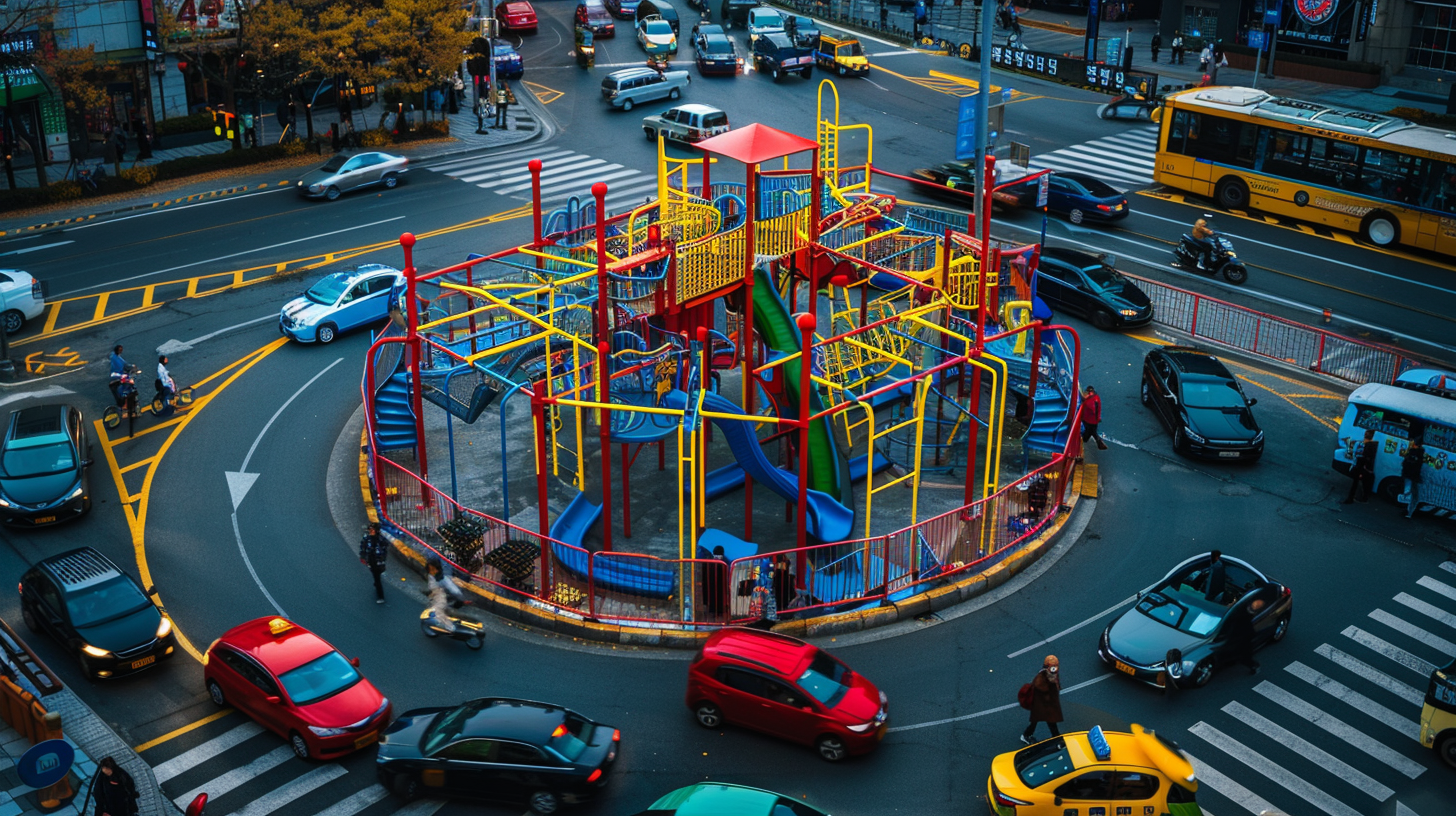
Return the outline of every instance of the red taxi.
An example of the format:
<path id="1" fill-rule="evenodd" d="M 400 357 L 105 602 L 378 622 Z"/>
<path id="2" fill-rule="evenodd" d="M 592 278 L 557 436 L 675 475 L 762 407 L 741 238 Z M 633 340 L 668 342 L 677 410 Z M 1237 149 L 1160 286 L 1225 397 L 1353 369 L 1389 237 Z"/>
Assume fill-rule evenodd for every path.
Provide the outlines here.
<path id="1" fill-rule="evenodd" d="M 523 0 L 509 0 L 498 4 L 495 8 L 495 16 L 503 32 L 536 33 L 538 26 L 537 15 L 530 3 Z"/>
<path id="2" fill-rule="evenodd" d="M 296 755 L 303 759 L 333 759 L 373 744 L 390 721 L 393 706 L 357 669 L 358 659 L 348 659 L 321 638 L 298 625 L 279 617 L 262 617 L 234 627 L 212 643 L 203 658 L 205 684 L 215 705 L 234 707 L 288 740 Z"/>

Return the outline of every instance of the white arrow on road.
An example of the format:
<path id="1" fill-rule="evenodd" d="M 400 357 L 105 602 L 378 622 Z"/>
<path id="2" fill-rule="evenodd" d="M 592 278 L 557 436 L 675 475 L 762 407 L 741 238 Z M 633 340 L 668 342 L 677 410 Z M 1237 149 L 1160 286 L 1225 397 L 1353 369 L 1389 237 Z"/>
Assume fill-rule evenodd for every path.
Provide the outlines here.
<path id="1" fill-rule="evenodd" d="M 75 393 L 69 389 L 56 385 L 52 385 L 36 390 L 10 394 L 0 398 L 0 406 L 24 399 L 37 398 L 36 399 Z"/>
<path id="2" fill-rule="evenodd" d="M 225 472 L 232 503 L 232 508 L 236 510 L 260 474 L 255 473 L 239 472 Z"/>
<path id="3" fill-rule="evenodd" d="M 157 348 L 157 354 L 168 355 L 189 350 L 195 346 L 205 341 L 234 330 L 272 319 L 277 319 L 277 315 L 271 314 L 227 327 L 187 341 L 170 339 Z"/>

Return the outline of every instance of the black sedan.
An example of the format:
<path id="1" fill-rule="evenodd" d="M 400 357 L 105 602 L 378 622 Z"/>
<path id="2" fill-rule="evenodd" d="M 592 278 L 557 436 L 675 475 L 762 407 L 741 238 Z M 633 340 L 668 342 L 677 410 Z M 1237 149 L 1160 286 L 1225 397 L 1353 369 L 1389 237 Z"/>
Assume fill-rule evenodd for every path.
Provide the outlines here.
<path id="1" fill-rule="evenodd" d="M 411 710 L 400 716 L 380 737 L 376 771 L 381 785 L 408 799 L 423 795 L 526 803 L 536 814 L 554 813 L 562 804 L 588 801 L 606 784 L 607 775 L 619 754 L 620 732 L 566 709 L 538 702 L 505 698 L 480 698 L 455 706 Z"/>
<path id="2" fill-rule="evenodd" d="M 1264 434 L 1250 409 L 1258 401 L 1245 395 L 1236 379 L 1217 358 L 1196 348 L 1169 346 L 1155 349 L 1146 354 L 1141 383 L 1141 398 L 1173 435 L 1173 448 L 1179 453 L 1199 458 L 1253 461 L 1261 457 L 1264 447 Z"/>
<path id="3" fill-rule="evenodd" d="M 695 54 L 695 62 L 701 74 L 719 74 L 736 75 L 743 70 L 743 60 L 739 57 L 734 42 L 725 34 L 720 26 L 712 24 L 703 24 L 696 27 L 692 41 Z"/>
<path id="4" fill-rule="evenodd" d="M 968 208 L 973 206 L 974 197 L 978 184 L 978 174 L 973 170 L 974 161 L 951 161 L 927 168 L 918 168 L 910 172 L 911 176 L 935 186 L 927 188 L 936 196 Z M 1019 187 L 1013 187 L 992 193 L 994 204 L 1010 207 L 1020 206 L 1021 202 Z M 1006 182 L 1008 173 L 1025 173 L 1023 169 L 1014 165 L 1005 164 L 996 166 L 998 183 Z"/>
<path id="5" fill-rule="evenodd" d="M 89 511 L 91 504 L 87 471 L 91 463 L 86 457 L 89 449 L 85 427 L 80 410 L 64 404 L 49 404 L 22 409 L 11 413 L 0 450 L 0 517 L 5 523 L 20 526 L 41 526 L 76 518 Z"/>
<path id="6" fill-rule="evenodd" d="M 1118 272 L 1105 258 L 1072 249 L 1044 247 L 1041 253 L 1037 273 L 1037 294 L 1055 310 L 1087 319 L 1097 327 L 1104 330 L 1145 325 L 1153 320 L 1153 309 L 1150 299 L 1135 283 Z"/>
<path id="7" fill-rule="evenodd" d="M 1233 644 L 1227 624 L 1232 616 L 1249 614 L 1254 601 L 1263 601 L 1261 610 L 1253 614 L 1254 649 L 1284 639 L 1292 616 L 1292 591 L 1243 560 L 1223 555 L 1224 575 L 1223 586 L 1208 586 L 1214 574 L 1210 553 L 1184 560 L 1146 592 L 1139 594 L 1135 606 L 1110 624 L 1101 637 L 1098 652 L 1103 661 L 1117 671 L 1152 685 L 1165 686 L 1170 672 L 1179 687 L 1204 687 L 1218 667 L 1238 657 L 1238 644 Z M 1166 663 L 1171 649 L 1180 652 L 1181 660 L 1170 667 Z"/>

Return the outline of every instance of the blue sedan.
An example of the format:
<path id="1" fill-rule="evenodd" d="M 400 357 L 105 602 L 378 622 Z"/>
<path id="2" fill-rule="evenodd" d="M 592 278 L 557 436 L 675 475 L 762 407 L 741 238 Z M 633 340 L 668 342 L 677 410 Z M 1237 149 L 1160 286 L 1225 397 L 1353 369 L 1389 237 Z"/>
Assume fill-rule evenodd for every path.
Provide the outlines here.
<path id="1" fill-rule="evenodd" d="M 1086 222 L 1111 222 L 1127 217 L 1130 213 L 1129 201 L 1124 194 L 1101 180 L 1089 174 L 1073 172 L 1069 173 L 1053 173 L 1049 183 L 1047 211 L 1066 216 L 1074 225 Z M 1030 191 L 1030 203 L 1034 204 L 1036 191 L 1033 185 Z"/>
<path id="2" fill-rule="evenodd" d="M 404 285 L 403 275 L 399 270 L 380 264 L 364 264 L 355 269 L 326 275 L 299 297 L 286 304 L 280 313 L 280 332 L 298 342 L 328 344 L 341 333 L 360 327 L 376 324 L 388 318 L 391 301 L 391 292 Z"/>
<path id="3" fill-rule="evenodd" d="M 492 51 L 496 74 L 498 78 L 511 79 L 519 79 L 523 77 L 524 70 L 522 56 L 508 43 L 497 40 L 492 42 Z"/>

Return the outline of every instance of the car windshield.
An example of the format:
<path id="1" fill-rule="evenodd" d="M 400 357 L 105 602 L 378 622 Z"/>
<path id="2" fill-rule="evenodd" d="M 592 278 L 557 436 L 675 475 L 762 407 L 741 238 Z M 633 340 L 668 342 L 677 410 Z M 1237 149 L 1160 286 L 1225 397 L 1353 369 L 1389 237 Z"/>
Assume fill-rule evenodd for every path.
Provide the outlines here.
<path id="1" fill-rule="evenodd" d="M 764 28 L 771 27 L 783 28 L 783 20 L 777 13 L 760 11 L 754 15 L 753 24 L 756 27 Z"/>
<path id="2" fill-rule="evenodd" d="M 646 33 L 650 36 L 663 36 L 672 34 L 672 30 L 671 26 L 668 22 L 661 20 L 655 20 L 646 22 L 645 29 Z"/>
<path id="3" fill-rule="evenodd" d="M 587 748 L 593 733 L 595 726 L 580 717 L 568 714 L 561 725 L 554 730 L 546 745 L 569 762 L 575 762 Z"/>
<path id="4" fill-rule="evenodd" d="M 1092 284 L 1102 290 L 1116 290 L 1121 289 L 1126 279 L 1114 269 L 1102 264 L 1084 267 L 1080 270 Z"/>
<path id="5" fill-rule="evenodd" d="M 424 755 L 430 755 L 439 749 L 451 743 L 462 731 L 467 722 L 480 711 L 479 701 L 472 701 L 444 711 L 438 714 L 426 733 L 420 748 Z"/>
<path id="6" fill-rule="evenodd" d="M 1137 605 L 1138 611 L 1152 619 L 1183 632 L 1199 636 L 1205 636 L 1212 633 L 1217 627 L 1221 619 L 1219 615 L 1199 607 L 1184 598 L 1179 598 L 1180 592 L 1150 592 Z"/>
<path id="7" fill-rule="evenodd" d="M 1185 378 L 1181 388 L 1185 406 L 1192 408 L 1219 409 L 1242 409 L 1246 407 L 1245 399 L 1232 381 L 1213 379 L 1195 379 Z"/>
<path id="8" fill-rule="evenodd" d="M 836 48 L 836 55 L 843 57 L 855 57 L 864 55 L 862 44 L 857 41 L 855 42 L 841 45 Z"/>
<path id="9" fill-rule="evenodd" d="M 323 171 L 332 172 L 336 172 L 340 170 L 349 157 L 341 154 L 336 154 L 320 168 Z"/>
<path id="10" fill-rule="evenodd" d="M 705 41 L 703 49 L 706 55 L 718 56 L 722 55 L 726 56 L 733 51 L 733 47 L 730 41 L 725 38 L 716 38 Z"/>
<path id="11" fill-rule="evenodd" d="M 848 668 L 820 650 L 798 680 L 799 686 L 821 703 L 831 708 L 837 705 L 848 689 L 846 682 L 850 674 Z"/>
<path id="12" fill-rule="evenodd" d="M 14 478 L 21 478 L 46 475 L 64 472 L 75 468 L 75 458 L 69 441 L 64 435 L 56 435 L 52 443 L 19 448 L 12 448 L 4 453 L 3 464 L 5 475 Z"/>
<path id="13" fill-rule="evenodd" d="M 325 699 L 351 687 L 363 679 L 356 669 L 337 651 L 330 652 L 292 670 L 282 673 L 279 678 L 286 692 L 295 705 L 304 705 Z"/>
<path id="14" fill-rule="evenodd" d="M 328 306 L 334 304 L 347 287 L 347 279 L 337 275 L 329 275 L 319 281 L 306 292 L 306 297 L 311 301 L 318 304 Z"/>
<path id="15" fill-rule="evenodd" d="M 94 625 L 131 614 L 151 604 L 131 580 L 123 576 L 118 576 L 90 589 L 67 598 L 66 605 L 73 626 L 80 628 Z"/>
<path id="16" fill-rule="evenodd" d="M 1029 788 L 1036 788 L 1050 781 L 1070 773 L 1075 769 L 1069 753 L 1065 747 L 1065 737 L 1058 737 L 1035 745 L 1017 752 L 1013 759 L 1013 766 L 1022 782 Z"/>

